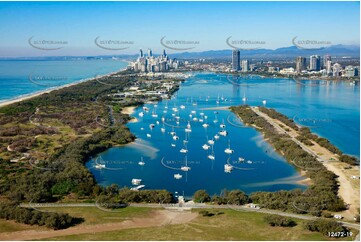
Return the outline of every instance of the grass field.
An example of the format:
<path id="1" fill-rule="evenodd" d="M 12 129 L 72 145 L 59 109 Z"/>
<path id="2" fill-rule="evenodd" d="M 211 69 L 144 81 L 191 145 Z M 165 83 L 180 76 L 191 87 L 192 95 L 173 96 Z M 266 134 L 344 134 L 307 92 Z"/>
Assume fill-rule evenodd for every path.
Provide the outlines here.
<path id="1" fill-rule="evenodd" d="M 298 225 L 291 228 L 275 227 L 269 226 L 264 220 L 264 214 L 252 212 L 241 212 L 228 209 L 217 210 L 224 213 L 210 217 L 204 217 L 200 215 L 190 222 L 183 224 L 169 225 L 154 227 L 144 228 L 126 229 L 117 231 L 82 234 L 49 238 L 46 240 L 139 240 L 137 241 L 146 240 L 287 240 L 352 240 L 352 238 L 339 238 L 341 239 L 330 238 L 317 232 L 311 232 L 303 229 L 302 220 L 294 219 Z M 89 208 L 80 209 L 79 211 L 75 211 L 72 207 L 67 211 L 72 215 L 81 214 L 89 219 L 88 223 L 98 223 L 101 221 L 105 221 L 109 222 L 109 216 L 113 216 L 113 214 L 103 216 L 102 212 L 96 211 L 90 212 Z M 137 211 L 129 211 L 129 216 L 137 214 Z M 142 214 L 147 211 L 138 211 Z M 192 212 L 198 213 L 197 210 Z"/>
<path id="2" fill-rule="evenodd" d="M 152 210 L 151 208 L 125 207 L 125 208 L 116 210 L 113 212 L 108 212 L 98 208 L 94 207 L 80 207 L 74 208 L 68 207 L 63 207 L 61 208 L 44 208 L 43 210 L 54 212 L 63 213 L 67 213 L 73 217 L 82 218 L 85 220 L 82 224 L 86 225 L 99 224 L 106 223 L 119 222 L 136 217 L 144 217 L 149 215 Z"/>
<path id="3" fill-rule="evenodd" d="M 41 229 L 41 227 L 37 226 L 33 226 L 22 224 L 17 223 L 13 221 L 7 221 L 3 219 L 0 219 L 0 235 L 1 233 L 10 232 L 14 232 L 27 230 L 32 229 Z"/>

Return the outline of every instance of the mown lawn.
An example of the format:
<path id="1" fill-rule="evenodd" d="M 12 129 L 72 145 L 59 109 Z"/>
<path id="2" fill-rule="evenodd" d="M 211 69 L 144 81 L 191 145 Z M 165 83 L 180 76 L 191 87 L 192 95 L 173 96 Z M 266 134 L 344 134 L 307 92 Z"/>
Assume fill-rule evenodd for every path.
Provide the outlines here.
<path id="1" fill-rule="evenodd" d="M 133 229 L 129 229 L 116 231 L 66 236 L 62 237 L 49 238 L 48 240 L 135 240 L 139 241 L 150 240 L 281 240 L 285 241 L 296 240 L 337 240 L 323 235 L 317 232 L 313 232 L 303 229 L 302 220 L 294 219 L 298 225 L 292 228 L 274 227 L 269 226 L 264 220 L 264 214 L 252 212 L 241 212 L 228 209 L 216 210 L 225 213 L 209 217 L 204 217 L 200 215 L 192 221 L 186 224 L 168 225 L 157 227 Z M 353 238 L 342 238 L 341 240 L 350 240 Z M 207 210 L 212 212 L 212 209 Z M 192 211 L 197 213 L 199 211 Z"/>

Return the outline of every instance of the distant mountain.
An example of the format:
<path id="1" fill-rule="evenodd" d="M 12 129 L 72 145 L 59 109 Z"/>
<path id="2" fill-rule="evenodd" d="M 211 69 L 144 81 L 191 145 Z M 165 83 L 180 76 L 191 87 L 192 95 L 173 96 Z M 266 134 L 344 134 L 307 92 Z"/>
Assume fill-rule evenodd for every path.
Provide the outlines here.
<path id="1" fill-rule="evenodd" d="M 332 56 L 343 57 L 343 56 L 354 57 L 360 57 L 360 46 L 338 45 L 334 45 L 332 46 L 314 50 L 300 49 L 296 46 L 284 47 L 273 50 L 269 49 L 243 50 L 241 50 L 241 57 L 258 58 L 289 58 L 299 56 L 320 55 L 324 55 L 328 54 Z M 215 50 L 200 52 L 188 52 L 173 54 L 170 56 L 177 58 L 183 59 L 194 58 L 230 58 L 231 54 L 231 49 L 227 50 Z"/>
<path id="2" fill-rule="evenodd" d="M 334 57 L 349 57 L 360 58 L 360 46 L 346 45 L 342 45 L 340 44 L 314 50 L 300 49 L 296 46 L 284 47 L 273 50 L 269 49 L 241 50 L 241 58 L 269 59 L 294 58 L 297 56 L 302 56 L 307 57 L 311 55 L 324 55 L 328 54 Z M 18 60 L 53 60 L 98 59 L 108 59 L 114 57 L 125 60 L 134 61 L 138 56 L 138 54 L 130 54 L 126 55 L 119 55 L 85 56 L 65 56 L 43 57 L 28 57 L 6 58 L 0 58 L 0 60 L 11 60 L 13 59 Z M 230 49 L 224 50 L 212 50 L 200 52 L 186 52 L 170 54 L 168 55 L 172 58 L 185 59 L 198 59 L 202 58 L 207 59 L 213 58 L 214 59 L 230 59 L 232 50 Z"/>

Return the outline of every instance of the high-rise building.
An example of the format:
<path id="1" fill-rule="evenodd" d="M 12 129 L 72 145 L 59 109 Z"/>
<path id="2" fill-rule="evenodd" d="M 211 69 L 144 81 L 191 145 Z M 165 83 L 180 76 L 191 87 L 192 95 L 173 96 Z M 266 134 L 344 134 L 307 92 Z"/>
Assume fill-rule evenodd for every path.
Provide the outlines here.
<path id="1" fill-rule="evenodd" d="M 316 55 L 312 55 L 311 57 L 310 55 L 310 64 L 309 69 L 312 71 L 320 71 L 321 67 L 321 63 L 320 56 Z"/>
<path id="2" fill-rule="evenodd" d="M 323 59 L 323 67 L 326 68 L 327 66 L 327 62 L 332 60 L 330 55 L 325 55 Z"/>
<path id="3" fill-rule="evenodd" d="M 303 71 L 304 69 L 305 71 L 307 67 L 306 63 L 306 59 L 307 58 L 303 57 L 300 56 L 296 58 L 296 72 L 299 73 Z"/>
<path id="4" fill-rule="evenodd" d="M 339 63 L 335 63 L 333 66 L 333 76 L 340 76 L 341 68 L 342 68 L 340 64 Z"/>
<path id="5" fill-rule="evenodd" d="M 167 71 L 170 69 L 178 69 L 178 68 L 181 64 L 178 60 L 174 59 L 170 59 L 167 55 L 165 50 L 163 50 L 163 55 L 153 56 L 152 51 L 151 49 L 148 49 L 148 56 L 144 56 L 142 49 L 140 49 L 140 53 L 138 59 L 134 62 L 131 65 L 135 71 L 148 72 L 160 72 Z"/>
<path id="6" fill-rule="evenodd" d="M 326 67 L 326 73 L 327 75 L 331 75 L 332 73 L 332 62 L 330 59 L 328 62 L 327 60 Z"/>
<path id="7" fill-rule="evenodd" d="M 240 69 L 240 51 L 238 49 L 234 49 L 233 51 L 232 49 L 232 70 L 237 71 L 241 70 Z"/>
<path id="8" fill-rule="evenodd" d="M 249 64 L 248 60 L 242 60 L 241 64 L 242 72 L 246 72 L 249 71 Z"/>

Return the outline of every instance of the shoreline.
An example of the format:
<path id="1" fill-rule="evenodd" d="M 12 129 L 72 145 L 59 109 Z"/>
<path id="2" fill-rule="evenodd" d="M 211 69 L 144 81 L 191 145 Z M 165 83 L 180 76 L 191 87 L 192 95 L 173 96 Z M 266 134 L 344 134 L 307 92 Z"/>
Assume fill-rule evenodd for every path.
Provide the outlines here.
<path id="1" fill-rule="evenodd" d="M 358 186 L 354 184 L 350 178 L 350 172 L 354 174 L 354 170 L 358 171 L 359 176 L 359 166 L 355 166 L 352 168 L 347 170 L 343 168 L 349 165 L 338 160 L 338 156 L 334 154 L 325 148 L 320 146 L 314 142 L 313 146 L 308 146 L 303 144 L 299 144 L 304 151 L 314 155 L 320 160 L 322 164 L 327 170 L 332 172 L 337 176 L 336 180 L 339 182 L 338 194 L 349 207 L 349 208 L 345 210 L 339 212 L 346 218 L 352 220 L 353 216 L 357 213 L 357 207 L 360 202 L 359 195 L 360 195 Z M 252 107 L 252 110 L 257 114 L 265 119 L 269 123 L 274 126 L 278 126 L 280 129 L 279 122 L 286 126 L 291 131 L 285 131 L 291 138 L 295 138 L 292 133 L 297 132 L 285 124 L 281 121 L 270 117 L 266 114 L 258 110 L 256 113 L 256 107 Z M 310 177 L 305 177 L 306 171 L 301 168 L 299 172 L 305 179 L 300 180 L 296 183 L 303 184 L 307 184 L 307 182 L 314 183 Z M 264 117 L 268 116 L 272 121 L 270 122 Z M 335 160 L 331 162 L 331 158 Z M 304 145 L 307 148 L 303 148 Z"/>
<path id="2" fill-rule="evenodd" d="M 131 116 L 135 111 L 136 108 L 138 108 L 138 106 L 127 106 L 129 107 L 124 107 L 121 112 L 122 114 L 126 114 L 127 115 L 131 118 L 127 123 L 135 123 L 140 121 L 136 118 L 137 117 Z"/>
<path id="3" fill-rule="evenodd" d="M 0 101 L 0 108 L 16 103 L 23 101 L 49 93 L 53 91 L 60 90 L 64 88 L 70 87 L 89 81 L 95 80 L 95 77 L 90 77 L 88 78 L 84 78 L 74 82 L 72 82 L 68 84 L 63 85 L 42 90 L 34 92 L 27 94 L 20 95 L 8 100 Z M 101 75 L 96 78 L 101 78 L 110 76 L 123 71 L 126 70 L 126 66 L 125 68 L 115 71 Z"/>

